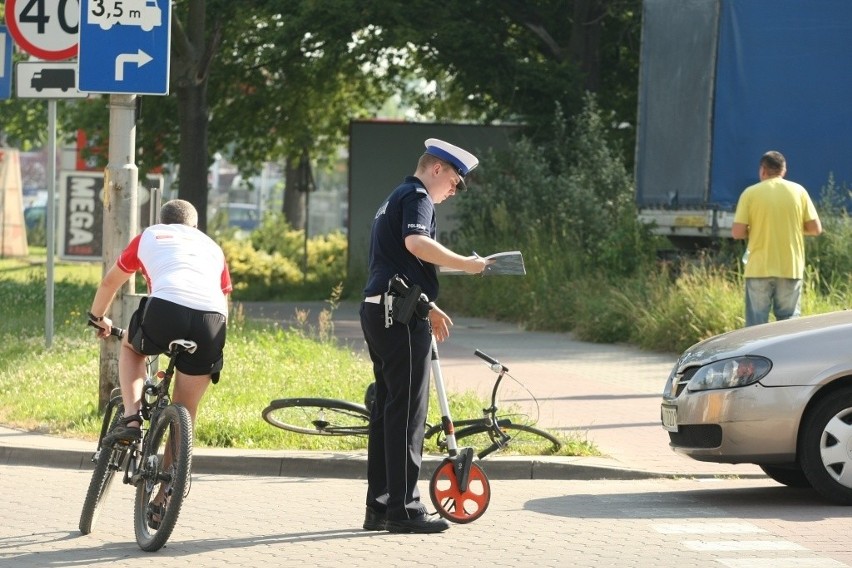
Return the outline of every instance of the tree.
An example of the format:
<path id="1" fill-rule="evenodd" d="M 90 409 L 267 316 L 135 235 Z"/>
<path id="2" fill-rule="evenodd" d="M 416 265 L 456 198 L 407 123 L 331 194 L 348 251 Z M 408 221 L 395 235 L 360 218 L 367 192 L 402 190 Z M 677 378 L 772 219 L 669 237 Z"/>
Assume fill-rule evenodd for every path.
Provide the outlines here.
<path id="1" fill-rule="evenodd" d="M 292 0 L 257 0 L 249 4 L 228 0 L 174 0 L 173 9 L 170 97 L 143 97 L 137 133 L 140 172 L 162 164 L 177 166 L 179 196 L 196 204 L 202 228 L 206 227 L 207 175 L 214 151 L 221 152 L 248 174 L 266 160 L 285 160 L 288 184 L 285 190 L 285 210 L 291 218 L 302 210 L 306 185 L 305 163 L 333 157 L 346 140 L 350 119 L 373 116 L 393 93 L 421 116 L 441 121 L 468 120 L 483 123 L 514 121 L 528 123 L 532 135 L 545 135 L 557 104 L 570 116 L 580 111 L 584 90 L 599 91 L 600 106 L 613 123 L 634 123 L 640 0 L 452 0 L 439 5 L 427 0 Z M 108 117 L 102 96 L 89 100 L 65 102 L 60 108 L 60 119 L 67 136 L 84 127 L 98 145 L 106 146 Z M 42 101 L 0 101 L 0 133 L 19 143 L 35 144 L 45 137 L 36 130 Z M 626 146 L 632 142 L 632 129 L 620 130 Z"/>

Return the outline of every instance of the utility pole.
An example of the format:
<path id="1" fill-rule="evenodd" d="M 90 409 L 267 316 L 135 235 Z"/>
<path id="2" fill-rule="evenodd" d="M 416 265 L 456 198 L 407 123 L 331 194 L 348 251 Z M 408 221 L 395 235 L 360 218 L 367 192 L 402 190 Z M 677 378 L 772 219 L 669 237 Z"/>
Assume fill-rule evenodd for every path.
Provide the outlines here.
<path id="1" fill-rule="evenodd" d="M 102 274 L 106 274 L 127 244 L 138 231 L 138 169 L 135 163 L 137 94 L 111 94 L 109 101 L 109 141 L 108 164 L 105 170 L 104 185 L 104 196 Z M 121 341 L 107 340 L 102 342 L 100 357 L 99 407 L 103 408 L 108 401 L 113 388 L 117 386 L 114 382 L 118 375 L 118 358 L 121 348 Z M 135 281 L 133 277 L 117 293 L 108 316 L 119 325 L 127 325 L 139 298 L 135 293 Z"/>

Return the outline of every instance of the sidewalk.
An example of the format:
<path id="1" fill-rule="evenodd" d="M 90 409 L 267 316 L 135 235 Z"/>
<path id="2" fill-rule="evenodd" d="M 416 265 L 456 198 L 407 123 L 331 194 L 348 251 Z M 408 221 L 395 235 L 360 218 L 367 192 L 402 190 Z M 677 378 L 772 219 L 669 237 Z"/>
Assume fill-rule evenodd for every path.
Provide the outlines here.
<path id="1" fill-rule="evenodd" d="M 628 346 L 603 345 L 576 341 L 568 334 L 523 331 L 515 325 L 474 318 L 457 317 L 449 339 L 438 347 L 447 392 L 475 391 L 488 398 L 495 375 L 473 353 L 477 348 L 500 360 L 529 392 L 507 382 L 500 401 L 536 413 L 531 393 L 537 401 L 538 425 L 553 430 L 577 434 L 593 442 L 605 456 L 601 457 L 488 457 L 481 466 L 492 479 L 639 479 L 657 477 L 765 477 L 761 470 L 752 464 L 732 465 L 699 462 L 676 454 L 668 448 L 668 436 L 659 423 L 660 394 L 676 355 L 647 353 Z M 195 448 L 192 468 L 198 473 L 363 478 L 366 472 L 365 453 L 332 453 Z M 93 443 L 23 432 L 0 427 L 0 464 L 43 465 L 86 469 L 90 467 Z M 244 314 L 251 319 L 264 319 L 288 325 L 294 320 L 295 309 L 307 309 L 315 317 L 326 305 L 321 302 L 301 303 L 244 303 Z M 363 351 L 364 345 L 357 313 L 357 303 L 342 303 L 334 312 L 335 335 L 354 350 Z M 424 475 L 429 476 L 442 456 L 424 456 Z"/>

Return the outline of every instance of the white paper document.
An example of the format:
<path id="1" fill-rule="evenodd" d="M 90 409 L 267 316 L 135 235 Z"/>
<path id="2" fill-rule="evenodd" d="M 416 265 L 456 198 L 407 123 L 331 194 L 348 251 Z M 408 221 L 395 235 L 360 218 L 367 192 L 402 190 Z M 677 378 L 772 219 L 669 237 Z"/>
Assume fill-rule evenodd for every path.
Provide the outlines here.
<path id="1" fill-rule="evenodd" d="M 502 275 L 525 275 L 526 273 L 522 253 L 519 251 L 506 251 L 493 254 L 483 258 L 494 261 L 486 267 L 482 274 L 483 276 Z M 468 274 L 463 271 L 446 267 L 438 267 L 441 274 L 455 275 Z"/>

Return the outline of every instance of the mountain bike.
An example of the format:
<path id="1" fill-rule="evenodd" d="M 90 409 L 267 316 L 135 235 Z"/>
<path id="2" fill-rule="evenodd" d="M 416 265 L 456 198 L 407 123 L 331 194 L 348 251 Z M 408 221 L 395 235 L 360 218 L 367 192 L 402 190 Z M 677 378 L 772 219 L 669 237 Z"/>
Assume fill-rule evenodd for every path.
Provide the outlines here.
<path id="1" fill-rule="evenodd" d="M 457 444 L 464 440 L 481 448 L 474 455 L 480 460 L 497 451 L 512 447 L 524 448 L 523 452 L 541 454 L 554 453 L 561 449 L 562 442 L 553 434 L 529 424 L 513 421 L 513 415 L 501 415 L 498 405 L 498 392 L 504 377 L 511 377 L 508 367 L 478 349 L 473 353 L 485 361 L 497 376 L 491 391 L 490 405 L 483 409 L 482 417 L 452 421 L 443 382 L 437 351 L 437 343 L 432 338 L 432 371 L 442 415 L 441 424 L 426 425 L 426 439 L 434 438 L 439 449 L 450 454 L 435 471 L 430 483 L 430 496 L 439 514 L 451 521 L 459 523 L 471 522 L 483 514 L 490 499 L 490 486 L 484 472 L 473 460 L 474 449 L 470 447 L 459 449 Z M 325 436 L 365 436 L 369 435 L 370 409 L 372 402 L 371 385 L 367 390 L 364 404 L 329 398 L 288 398 L 272 400 L 262 412 L 263 419 L 273 426 L 296 433 Z"/>
<path id="2" fill-rule="evenodd" d="M 89 534 L 94 528 L 116 473 L 123 471 L 123 483 L 136 487 L 134 510 L 134 528 L 137 542 L 142 550 L 151 552 L 159 549 L 166 543 L 176 524 L 183 501 L 189 491 L 192 460 L 193 428 L 189 411 L 180 404 L 172 404 L 169 392 L 176 362 L 182 352 L 193 353 L 197 346 L 195 342 L 181 339 L 171 342 L 167 353 L 168 363 L 165 370 L 156 371 L 158 356 L 147 358 L 141 411 L 143 436 L 139 441 L 106 443 L 105 439 L 125 414 L 119 389 L 114 389 L 105 409 L 96 449 L 92 457 L 95 466 L 85 499 L 79 523 L 81 534 Z M 110 334 L 121 339 L 126 330 L 113 327 Z M 165 497 L 162 503 L 151 503 L 160 493 Z"/>

